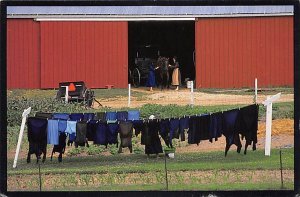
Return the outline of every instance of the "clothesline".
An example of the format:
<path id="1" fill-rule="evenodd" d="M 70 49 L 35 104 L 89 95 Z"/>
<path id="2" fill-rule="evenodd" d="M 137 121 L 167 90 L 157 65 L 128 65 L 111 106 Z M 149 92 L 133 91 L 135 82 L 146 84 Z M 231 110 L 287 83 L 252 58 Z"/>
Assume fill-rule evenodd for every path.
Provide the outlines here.
<path id="1" fill-rule="evenodd" d="M 70 115 L 75 114 L 81 114 L 84 116 L 93 114 L 93 118 L 96 114 L 100 114 L 103 113 L 104 118 L 105 116 L 105 114 L 108 113 L 112 114 L 114 113 L 119 114 L 117 113 L 122 113 L 127 112 L 129 115 L 133 113 L 139 114 L 135 116 L 135 118 L 130 117 L 128 118 L 123 119 L 123 118 L 120 120 L 126 120 L 124 121 L 131 120 L 139 120 L 148 121 L 153 119 L 151 118 L 140 118 L 141 111 L 139 108 L 138 110 L 134 110 L 120 111 L 115 110 L 115 111 L 94 112 L 73 113 L 63 113 L 65 112 L 57 113 L 53 113 L 37 112 L 35 116 L 36 117 L 47 118 L 47 120 L 52 118 L 51 114 L 66 114 Z M 195 116 L 200 116 L 205 114 L 209 114 L 210 115 L 214 113 L 220 113 L 218 112 L 209 112 L 205 113 L 190 115 L 184 115 L 177 117 L 159 118 L 154 118 L 160 120 L 170 119 L 174 119 L 178 118 L 179 119 L 188 117 L 189 118 Z M 117 121 L 121 119 L 115 118 L 116 119 L 110 118 L 108 118 L 109 121 Z M 222 110 L 219 112 L 223 113 L 225 111 L 231 110 L 232 109 L 228 109 L 226 110 Z M 84 120 L 88 121 L 92 119 L 90 119 L 83 118 L 79 120 Z M 237 107 L 239 108 L 232 108 L 235 109 L 239 109 L 242 107 Z M 104 119 L 103 117 L 100 119 Z M 112 116 L 111 114 L 110 117 Z M 259 105 L 258 103 L 257 105 Z"/>
<path id="2" fill-rule="evenodd" d="M 69 114 L 65 113 L 37 113 L 35 117 L 28 118 L 28 138 L 31 149 L 34 144 L 40 147 L 39 143 L 46 141 L 46 144 L 53 144 L 55 150 L 60 150 L 60 156 L 64 151 L 67 134 L 69 138 L 69 142 L 75 142 L 75 146 L 83 146 L 88 145 L 88 141 L 92 141 L 96 144 L 101 145 L 115 144 L 119 145 L 119 153 L 121 153 L 123 148 L 128 147 L 132 153 L 132 146 L 133 128 L 137 137 L 141 133 L 141 144 L 145 146 L 145 155 L 163 153 L 159 134 L 168 147 L 173 147 L 172 143 L 172 139 L 180 137 L 181 141 L 185 141 L 185 134 L 188 133 L 188 144 L 198 144 L 203 140 L 216 141 L 223 135 L 226 137 L 225 157 L 229 149 L 233 144 L 237 146 L 237 152 L 240 152 L 242 146 L 240 136 L 245 137 L 246 141 L 244 154 L 246 154 L 247 146 L 253 144 L 253 150 L 256 150 L 258 121 L 258 105 L 253 105 L 225 111 L 198 115 L 188 116 L 180 118 L 150 119 L 145 120 L 139 119 L 140 112 L 138 110 L 134 111 L 88 113 L 73 113 Z M 118 133 L 121 140 L 120 146 L 118 140 Z"/>

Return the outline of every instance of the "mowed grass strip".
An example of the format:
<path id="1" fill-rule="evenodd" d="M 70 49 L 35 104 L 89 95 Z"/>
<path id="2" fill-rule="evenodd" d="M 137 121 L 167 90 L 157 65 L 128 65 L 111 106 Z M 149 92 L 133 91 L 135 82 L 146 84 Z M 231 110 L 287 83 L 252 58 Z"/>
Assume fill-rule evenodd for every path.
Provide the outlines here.
<path id="1" fill-rule="evenodd" d="M 179 171 L 175 172 L 171 171 L 168 172 L 168 184 L 170 190 L 191 190 L 210 189 L 217 190 L 250 189 L 281 189 L 280 171 L 278 170 L 217 170 L 201 171 L 197 170 L 191 171 Z M 159 172 L 141 173 L 126 173 L 88 174 L 76 174 L 78 173 L 61 175 L 42 175 L 42 186 L 43 190 L 87 190 L 118 190 L 122 191 L 131 190 L 161 190 L 166 188 L 166 181 L 164 171 Z M 8 177 L 9 189 L 12 190 L 38 190 L 39 188 L 39 182 L 38 175 L 24 175 L 18 176 Z M 284 184 L 284 188 L 292 189 L 292 185 L 294 177 L 293 170 L 283 170 Z M 260 184 L 264 185 L 257 187 L 259 183 Z"/>
<path id="2" fill-rule="evenodd" d="M 58 163 L 56 158 L 51 162 L 48 158 L 44 164 L 41 164 L 41 172 L 44 174 L 68 174 L 77 173 L 81 174 L 104 173 L 137 173 L 157 172 L 164 169 L 164 156 L 147 158 L 147 156 L 143 154 L 133 154 L 131 155 L 91 156 L 81 157 L 64 157 L 62 163 Z M 273 149 L 270 157 L 266 157 L 263 150 L 251 151 L 253 150 L 248 150 L 247 155 L 236 153 L 235 147 L 232 147 L 226 158 L 223 151 L 204 153 L 176 153 L 175 159 L 167 159 L 167 166 L 169 171 L 211 170 L 217 169 L 222 170 L 237 170 L 241 169 L 256 170 L 266 170 L 279 169 L 279 149 Z M 31 175 L 38 173 L 38 166 L 33 158 L 32 163 L 27 164 L 25 159 L 23 159 L 18 161 L 18 167 L 15 169 L 12 168 L 13 159 L 8 161 L 8 175 Z M 294 169 L 294 150 L 292 149 L 283 149 L 282 153 L 283 169 Z"/>

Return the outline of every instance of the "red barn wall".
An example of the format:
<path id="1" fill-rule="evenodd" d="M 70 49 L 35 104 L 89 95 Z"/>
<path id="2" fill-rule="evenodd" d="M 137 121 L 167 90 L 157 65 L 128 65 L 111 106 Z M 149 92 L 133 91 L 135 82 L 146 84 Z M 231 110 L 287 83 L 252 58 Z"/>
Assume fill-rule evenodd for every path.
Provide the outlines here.
<path id="1" fill-rule="evenodd" d="M 41 80 L 40 75 L 40 28 L 39 23 L 31 19 L 8 19 L 7 22 L 7 80 L 7 85 L 9 89 L 18 88 L 24 88 L 29 89 L 40 88 L 40 84 Z"/>
<path id="2" fill-rule="evenodd" d="M 123 88 L 127 87 L 128 81 L 128 26 L 127 22 L 95 22 L 84 21 L 80 22 L 41 22 L 41 88 L 54 88 L 58 87 L 58 83 L 62 81 L 85 81 L 89 88 L 102 88 L 109 84 L 119 88 Z"/>
<path id="3" fill-rule="evenodd" d="M 195 23 L 195 38 L 196 60 L 196 86 L 199 88 L 229 88 L 254 87 L 254 79 L 258 77 L 258 83 L 259 87 L 279 86 L 293 86 L 293 70 L 294 66 L 293 59 L 293 16 L 281 16 L 279 17 L 260 17 L 238 18 L 199 18 Z"/>

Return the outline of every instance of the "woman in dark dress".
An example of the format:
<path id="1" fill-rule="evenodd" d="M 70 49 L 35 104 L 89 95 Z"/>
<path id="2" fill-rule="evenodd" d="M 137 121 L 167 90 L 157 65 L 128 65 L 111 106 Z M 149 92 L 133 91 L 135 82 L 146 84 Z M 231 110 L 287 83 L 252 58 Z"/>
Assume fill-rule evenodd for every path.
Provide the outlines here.
<path id="1" fill-rule="evenodd" d="M 152 62 L 149 67 L 148 79 L 147 80 L 146 86 L 149 87 L 150 87 L 150 91 L 153 91 L 153 87 L 156 86 L 155 75 L 155 70 L 154 65 Z"/>

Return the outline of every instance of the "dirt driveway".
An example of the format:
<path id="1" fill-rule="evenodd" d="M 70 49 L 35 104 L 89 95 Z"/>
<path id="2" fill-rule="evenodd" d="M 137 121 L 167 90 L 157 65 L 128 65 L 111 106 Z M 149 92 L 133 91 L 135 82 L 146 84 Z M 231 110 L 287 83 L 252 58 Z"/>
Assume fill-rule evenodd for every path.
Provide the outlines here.
<path id="1" fill-rule="evenodd" d="M 133 88 L 132 91 L 135 92 L 140 92 L 146 94 L 141 97 L 131 97 L 131 103 L 130 107 L 140 107 L 145 104 L 158 104 L 165 105 L 172 104 L 183 105 L 187 105 L 191 103 L 191 94 L 189 89 L 182 89 L 178 91 L 172 90 L 167 90 L 161 91 L 155 88 L 153 92 L 148 91 L 148 89 L 144 88 Z M 214 94 L 199 92 L 194 92 L 194 104 L 197 105 L 207 106 L 212 105 L 238 104 L 253 104 L 254 95 L 240 95 L 218 94 Z M 101 99 L 97 98 L 103 106 L 117 108 L 128 107 L 128 96 L 124 97 L 120 97 L 112 99 Z M 293 101 L 294 95 L 292 94 L 283 94 L 278 102 L 282 102 Z M 258 102 L 260 103 L 265 100 L 268 96 L 258 94 Z"/>

